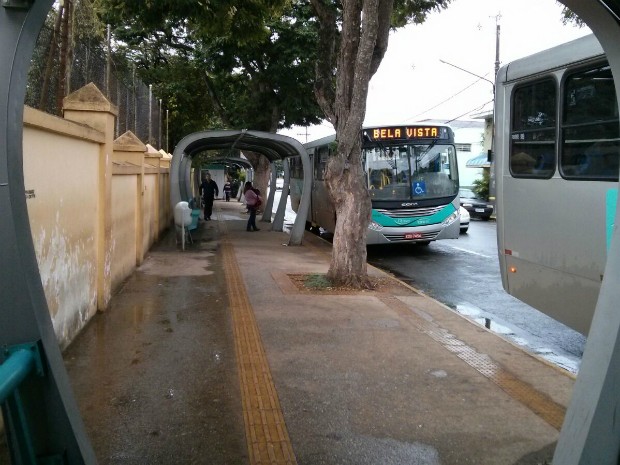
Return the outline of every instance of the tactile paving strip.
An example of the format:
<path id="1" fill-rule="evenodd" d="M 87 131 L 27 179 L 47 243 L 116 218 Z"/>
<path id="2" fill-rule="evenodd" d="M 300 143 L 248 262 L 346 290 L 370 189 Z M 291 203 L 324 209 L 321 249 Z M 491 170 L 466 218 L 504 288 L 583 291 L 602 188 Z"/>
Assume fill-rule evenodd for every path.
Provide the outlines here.
<path id="1" fill-rule="evenodd" d="M 223 243 L 225 267 L 234 325 L 238 360 L 249 450 L 252 464 L 297 464 L 294 456 L 275 390 L 254 316 L 243 284 L 232 246 L 224 238 Z M 503 367 L 486 354 L 481 353 L 435 323 L 417 316 L 405 303 L 393 296 L 378 296 L 384 304 L 406 316 L 408 321 L 420 331 L 426 334 L 498 386 L 514 399 L 528 408 L 557 430 L 561 429 L 566 409 Z M 225 233 L 225 222 L 217 222 L 223 228 Z"/>
<path id="2" fill-rule="evenodd" d="M 405 303 L 393 296 L 379 296 L 382 302 L 402 315 L 412 316 L 409 320 L 414 326 L 440 344 L 494 383 L 503 390 L 511 397 L 524 405 L 557 430 L 561 429 L 565 414 L 565 407 L 555 402 L 551 398 L 520 379 L 515 375 L 504 368 L 487 355 L 479 352 L 433 322 L 418 317 Z"/>
<path id="3" fill-rule="evenodd" d="M 297 464 L 283 416 L 259 332 L 235 256 L 233 247 L 228 240 L 224 237 L 221 243 L 223 251 L 224 264 L 233 323 L 237 361 L 239 374 L 246 434 L 250 464 L 292 465 Z"/>

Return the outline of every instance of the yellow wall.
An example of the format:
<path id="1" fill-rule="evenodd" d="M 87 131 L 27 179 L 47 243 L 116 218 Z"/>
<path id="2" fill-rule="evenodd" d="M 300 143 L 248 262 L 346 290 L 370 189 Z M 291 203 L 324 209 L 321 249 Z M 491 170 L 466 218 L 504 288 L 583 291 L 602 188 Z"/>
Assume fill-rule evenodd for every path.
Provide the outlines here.
<path id="1" fill-rule="evenodd" d="M 40 126 L 24 125 L 24 178 L 26 190 L 35 192 L 27 202 L 33 240 L 39 266 L 40 273 L 55 331 L 60 341 L 67 342 L 78 332 L 96 311 L 96 280 L 97 260 L 96 249 L 97 189 L 98 143 L 47 131 Z M 52 128 L 58 128 L 57 118 L 50 117 L 49 121 Z"/>
<path id="2" fill-rule="evenodd" d="M 156 192 L 155 188 L 156 184 L 156 175 L 150 174 L 146 174 L 144 180 L 144 190 L 142 198 L 144 215 L 143 220 L 143 252 L 146 253 L 155 239 L 157 232 L 155 229 L 156 199 Z"/>
<path id="3" fill-rule="evenodd" d="M 168 175 L 164 174 L 159 176 L 159 210 L 158 214 L 160 218 L 165 218 L 169 210 L 170 204 L 169 200 L 170 198 L 170 193 L 169 188 L 170 184 Z"/>
<path id="4" fill-rule="evenodd" d="M 136 236 L 138 207 L 137 196 L 137 175 L 115 175 L 112 180 L 112 204 L 113 208 L 112 223 L 112 288 L 116 288 L 133 272 L 136 266 Z M 133 202 L 126 200 L 134 198 Z"/>
<path id="5" fill-rule="evenodd" d="M 129 133 L 114 141 L 113 163 L 101 161 L 107 159 L 110 136 L 92 128 L 102 126 L 95 123 L 91 127 L 87 124 L 90 116 L 97 117 L 87 101 L 88 111 L 78 115 L 80 124 L 26 107 L 24 113 L 24 179 L 28 198 L 27 203 L 32 235 L 45 294 L 57 337 L 62 348 L 66 347 L 85 325 L 101 306 L 100 293 L 115 289 L 131 274 L 162 231 L 171 225 L 172 219 L 169 205 L 169 162 L 156 168 L 144 164 L 145 145 Z M 110 234 L 109 245 L 103 255 L 98 245 L 102 237 Z M 111 196 L 102 196 L 100 187 L 111 180 Z M 78 102 L 72 109 L 72 118 L 80 111 Z M 90 88 L 89 92 L 97 94 L 98 90 Z M 103 276 L 103 286 L 97 281 Z"/>

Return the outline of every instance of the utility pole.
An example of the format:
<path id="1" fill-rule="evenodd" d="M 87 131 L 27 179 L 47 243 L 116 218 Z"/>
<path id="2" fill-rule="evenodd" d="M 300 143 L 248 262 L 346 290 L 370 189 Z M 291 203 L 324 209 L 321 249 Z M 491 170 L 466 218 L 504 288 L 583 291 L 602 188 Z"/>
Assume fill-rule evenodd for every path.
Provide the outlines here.
<path id="1" fill-rule="evenodd" d="M 304 127 L 305 131 L 305 133 L 297 133 L 297 135 L 302 136 L 306 135 L 305 136 L 305 143 L 309 142 L 308 141 L 308 126 Z"/>
<path id="2" fill-rule="evenodd" d="M 494 76 L 496 77 L 499 70 L 500 64 L 499 54 L 500 48 L 500 26 L 499 21 L 501 18 L 501 13 L 499 13 L 495 16 L 490 18 L 495 18 L 496 24 L 496 41 L 495 72 Z"/>
<path id="3" fill-rule="evenodd" d="M 499 53 L 500 49 L 500 26 L 499 21 L 501 18 L 501 13 L 495 14 L 496 30 L 496 47 L 495 66 L 494 81 L 497 79 L 500 63 Z M 495 206 L 496 190 L 495 171 L 492 169 L 489 174 L 490 175 L 489 184 L 489 199 Z M 494 146 L 495 114 L 493 111 L 491 139 L 491 146 L 487 155 L 489 162 L 493 162 L 493 157 L 495 148 Z M 493 89 L 493 95 L 494 103 L 495 105 L 496 92 L 494 84 Z"/>

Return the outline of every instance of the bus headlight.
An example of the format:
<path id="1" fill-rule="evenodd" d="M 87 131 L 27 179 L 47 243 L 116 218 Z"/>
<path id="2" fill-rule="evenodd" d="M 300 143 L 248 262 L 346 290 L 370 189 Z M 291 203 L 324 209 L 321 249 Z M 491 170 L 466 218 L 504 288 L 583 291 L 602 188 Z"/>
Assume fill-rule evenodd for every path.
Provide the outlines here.
<path id="1" fill-rule="evenodd" d="M 368 228 L 374 231 L 381 231 L 383 228 L 383 226 L 371 220 L 369 225 Z"/>
<path id="2" fill-rule="evenodd" d="M 447 226 L 451 224 L 459 218 L 458 211 L 455 211 L 445 219 L 442 223 L 443 226 Z"/>

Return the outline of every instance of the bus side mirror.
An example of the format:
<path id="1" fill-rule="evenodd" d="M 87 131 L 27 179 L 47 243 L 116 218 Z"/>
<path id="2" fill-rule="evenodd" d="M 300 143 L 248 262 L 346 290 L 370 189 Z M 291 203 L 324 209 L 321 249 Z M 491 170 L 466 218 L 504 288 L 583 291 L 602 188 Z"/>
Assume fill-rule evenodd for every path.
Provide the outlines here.
<path id="1" fill-rule="evenodd" d="M 490 148 L 487 152 L 487 160 L 490 164 L 493 160 L 493 153 L 491 149 Z"/>

